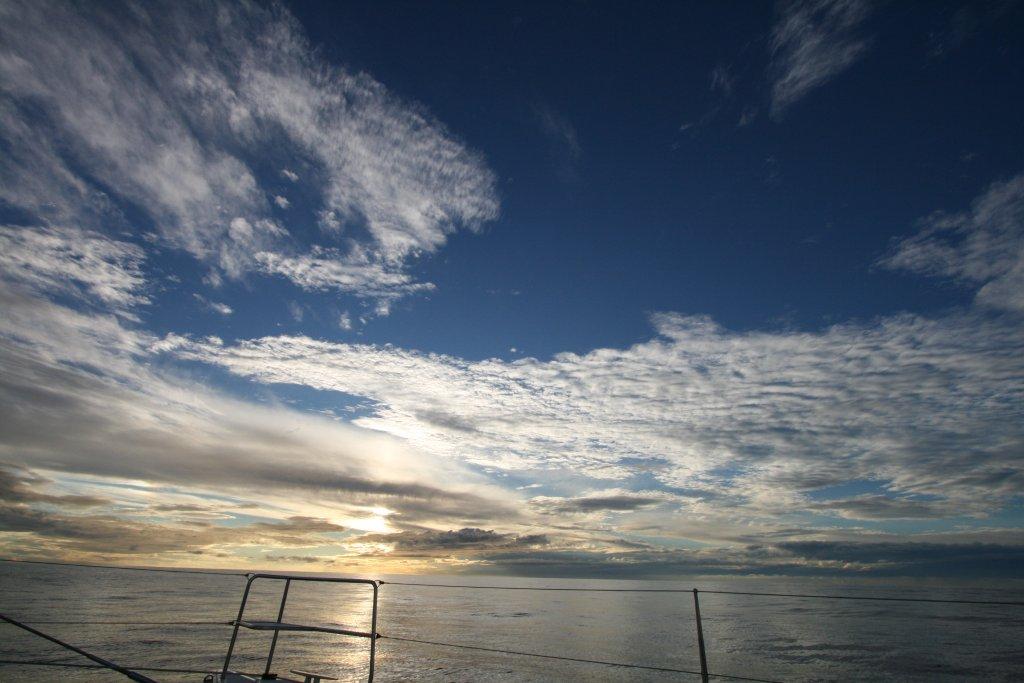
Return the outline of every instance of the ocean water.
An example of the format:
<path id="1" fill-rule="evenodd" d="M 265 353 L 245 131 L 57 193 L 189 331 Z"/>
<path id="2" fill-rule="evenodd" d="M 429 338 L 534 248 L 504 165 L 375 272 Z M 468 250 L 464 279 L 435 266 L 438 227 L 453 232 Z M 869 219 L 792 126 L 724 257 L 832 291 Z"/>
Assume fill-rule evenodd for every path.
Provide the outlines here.
<path id="1" fill-rule="evenodd" d="M 1024 607 L 873 602 L 701 594 L 701 607 L 710 671 L 785 681 L 961 681 L 1024 681 Z M 378 632 L 388 635 L 564 656 L 685 669 L 699 669 L 692 594 L 553 592 L 427 588 L 385 584 L 380 590 Z M 124 665 L 216 670 L 221 666 L 232 629 L 223 625 L 185 625 L 197 621 L 225 622 L 234 618 L 244 585 L 244 577 L 161 573 L 0 563 L 0 612 Z M 376 681 L 699 681 L 700 677 L 457 649 L 384 639 L 378 642 Z M 983 587 L 914 583 L 894 584 L 779 578 L 766 579 L 708 578 L 679 581 L 638 581 L 441 577 L 392 577 L 407 581 L 600 588 L 684 588 L 993 600 L 1023 600 L 1021 585 Z M 273 670 L 284 675 L 292 667 L 322 672 L 346 681 L 366 680 L 368 641 L 331 635 L 281 633 Z M 335 624 L 358 630 L 370 630 L 370 589 L 365 586 L 292 583 L 285 622 Z M 84 660 L 5 623 L 0 626 L 0 659 Z M 120 675 L 100 671 L 0 665 L 0 680 L 120 681 Z M 241 630 L 232 669 L 261 672 L 271 634 Z M 256 581 L 246 618 L 274 620 L 282 581 Z M 202 675 L 152 673 L 160 681 L 202 681 Z M 175 622 L 155 625 L 44 623 L 56 621 Z"/>

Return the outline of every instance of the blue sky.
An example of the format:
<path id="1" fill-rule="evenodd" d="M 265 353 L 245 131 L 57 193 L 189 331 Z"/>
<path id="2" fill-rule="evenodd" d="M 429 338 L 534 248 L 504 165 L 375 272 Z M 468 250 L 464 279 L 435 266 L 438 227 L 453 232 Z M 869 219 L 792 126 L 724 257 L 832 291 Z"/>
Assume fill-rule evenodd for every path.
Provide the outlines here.
<path id="1" fill-rule="evenodd" d="M 524 4 L 323 3 L 73 6 L 5 1 L 0 39 L 0 264 L 4 299 L 0 547 L 8 555 L 217 566 L 299 566 L 348 571 L 475 571 L 566 574 L 807 573 L 1005 574 L 1020 568 L 1024 369 L 1024 173 L 1022 9 L 1019 3 L 893 5 L 859 0 L 784 3 Z"/>

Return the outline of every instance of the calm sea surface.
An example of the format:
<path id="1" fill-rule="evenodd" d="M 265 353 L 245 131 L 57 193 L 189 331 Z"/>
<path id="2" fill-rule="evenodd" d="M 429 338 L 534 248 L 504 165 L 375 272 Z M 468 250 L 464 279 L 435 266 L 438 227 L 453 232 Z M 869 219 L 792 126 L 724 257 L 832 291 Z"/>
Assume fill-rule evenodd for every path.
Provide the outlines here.
<path id="1" fill-rule="evenodd" d="M 710 671 L 788 681 L 863 680 L 1024 680 L 1024 607 L 838 601 L 704 594 L 701 605 Z M 556 655 L 699 670 L 691 594 L 502 591 L 411 587 L 385 584 L 381 589 L 379 632 L 392 635 Z M 241 577 L 158 573 L 0 563 L 0 612 L 124 665 L 216 670 L 222 662 L 231 628 L 221 625 L 46 624 L 51 621 L 172 622 L 225 621 L 234 618 L 245 580 Z M 699 677 L 455 649 L 383 639 L 378 645 L 377 681 L 515 681 L 693 681 Z M 689 588 L 969 599 L 1023 600 L 1021 585 L 978 588 L 936 584 L 871 584 L 798 579 L 706 579 L 678 582 L 441 577 L 393 577 L 406 580 L 521 586 Z M 321 634 L 281 634 L 274 668 L 280 675 L 295 667 L 327 673 L 345 681 L 366 680 L 368 641 Z M 344 626 L 369 631 L 369 587 L 293 583 L 284 621 Z M 0 658 L 84 661 L 9 625 L 0 625 Z M 106 672 L 0 665 L 0 680 L 126 680 Z M 270 634 L 242 630 L 232 668 L 261 672 Z M 256 583 L 247 618 L 274 620 L 281 582 Z M 202 681 L 202 675 L 151 674 L 162 681 Z"/>

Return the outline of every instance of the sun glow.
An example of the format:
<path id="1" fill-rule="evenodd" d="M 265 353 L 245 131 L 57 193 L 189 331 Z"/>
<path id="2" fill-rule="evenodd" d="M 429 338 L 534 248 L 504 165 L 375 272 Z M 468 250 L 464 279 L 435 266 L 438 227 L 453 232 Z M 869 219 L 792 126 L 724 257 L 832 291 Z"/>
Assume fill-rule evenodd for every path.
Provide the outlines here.
<path id="1" fill-rule="evenodd" d="M 355 530 L 378 533 L 390 533 L 395 530 L 388 525 L 386 517 L 375 515 L 364 517 L 353 517 L 340 520 L 339 524 Z"/>

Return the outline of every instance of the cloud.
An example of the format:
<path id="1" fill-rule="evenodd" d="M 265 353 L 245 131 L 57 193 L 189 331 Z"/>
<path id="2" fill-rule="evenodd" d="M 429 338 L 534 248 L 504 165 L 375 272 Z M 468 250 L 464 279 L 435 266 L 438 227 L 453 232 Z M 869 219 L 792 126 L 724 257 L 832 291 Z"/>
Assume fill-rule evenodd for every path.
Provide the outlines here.
<path id="1" fill-rule="evenodd" d="M 5 314 L 0 324 L 0 458 L 14 464 L 17 481 L 1 486 L 0 549 L 73 557 L 146 558 L 189 562 L 181 553 L 203 553 L 208 563 L 243 565 L 245 548 L 316 547 L 315 561 L 335 568 L 366 560 L 415 570 L 467 568 L 535 575 L 650 576 L 696 573 L 915 573 L 940 565 L 892 559 L 818 559 L 816 546 L 784 545 L 811 541 L 908 543 L 890 535 L 786 523 L 800 513 L 857 520 L 935 519 L 992 513 L 1021 491 L 1020 387 L 1021 337 L 1012 320 L 965 313 L 937 320 L 904 316 L 810 333 L 729 333 L 706 319 L 656 315 L 657 337 L 632 347 L 536 359 L 471 361 L 386 347 L 336 344 L 295 337 L 274 337 L 235 344 L 132 330 L 119 317 L 75 310 L 13 290 L 0 290 Z M 366 416 L 349 425 L 272 406 L 239 402 L 157 370 L 168 353 L 221 365 L 240 375 L 339 391 L 369 399 Z M 462 467 L 467 460 L 493 473 L 543 477 L 551 490 L 591 491 L 522 499 Z M 826 488 L 858 479 L 875 481 L 883 492 L 854 496 L 828 496 Z M 691 538 L 714 546 L 697 551 L 673 551 L 628 539 Z M 226 495 L 275 518 L 268 521 L 222 520 L 248 508 L 209 504 Z M 131 503 L 121 488 L 127 481 L 154 492 L 163 510 Z M 1013 540 L 991 536 L 1011 559 L 993 561 L 996 569 L 1013 560 Z M 321 535 L 359 528 L 369 531 L 328 544 Z M 95 482 L 85 489 L 47 483 L 68 476 Z M 986 572 L 960 547 L 963 571 Z M 386 519 L 362 520 L 368 509 L 388 508 Z M 964 535 L 917 542 L 963 545 Z"/>
<path id="2" fill-rule="evenodd" d="M 325 342 L 302 337 L 267 337 L 224 346 L 194 345 L 181 353 L 264 383 L 289 383 L 365 397 L 375 408 L 355 424 L 394 435 L 424 451 L 506 471 L 535 474 L 553 468 L 597 481 L 630 482 L 644 461 L 660 463 L 648 473 L 664 486 L 688 489 L 708 505 L 747 510 L 745 514 L 768 517 L 796 510 L 815 510 L 806 494 L 853 480 L 869 480 L 885 486 L 892 495 L 929 495 L 976 513 L 980 497 L 992 511 L 1023 490 L 1024 433 L 1017 418 L 1023 394 L 1018 380 L 1024 369 L 1024 341 L 1015 322 L 966 312 L 939 319 L 903 315 L 861 324 L 838 325 L 816 333 L 731 333 L 705 318 L 663 314 L 654 317 L 657 337 L 626 349 L 598 349 L 582 355 L 565 353 L 546 361 L 535 359 L 474 361 L 389 347 Z M 910 505 L 894 497 L 889 512 Z M 834 511 L 850 515 L 854 502 Z"/>
<path id="3" fill-rule="evenodd" d="M 40 511 L 24 506 L 0 503 L 0 531 L 10 535 L 29 535 L 46 543 L 58 543 L 62 552 L 97 554 L 110 557 L 195 553 L 215 547 L 222 549 L 250 546 L 271 547 L 308 547 L 332 542 L 322 534 L 345 531 L 344 527 L 322 520 L 297 517 L 281 522 L 264 522 L 231 526 L 222 526 L 207 522 L 191 521 L 181 524 L 159 523 L 128 519 L 112 515 L 95 514 L 77 515 Z"/>
<path id="4" fill-rule="evenodd" d="M 0 277 L 47 293 L 65 295 L 103 305 L 125 315 L 132 307 L 148 303 L 142 266 L 145 257 L 142 249 L 134 244 L 110 239 L 96 232 L 70 227 L 44 226 L 26 227 L 0 226 Z"/>
<path id="5" fill-rule="evenodd" d="M 442 554 L 489 551 L 503 549 L 529 548 L 546 545 L 550 542 L 546 536 L 537 534 L 520 536 L 477 528 L 464 528 L 457 530 L 438 531 L 429 529 L 419 530 L 408 530 L 386 535 L 365 535 L 361 540 L 365 542 L 376 542 L 392 544 L 397 553 L 406 555 L 433 554 Z"/>
<path id="6" fill-rule="evenodd" d="M 265 264 L 300 259 L 315 246 L 303 232 L 274 222 L 266 196 L 283 205 L 274 180 L 261 178 L 252 159 L 282 162 L 280 175 L 295 184 L 301 180 L 291 164 L 304 168 L 304 187 L 317 211 L 332 217 L 332 230 L 321 235 L 327 246 L 319 254 L 342 270 L 356 268 L 374 295 L 402 280 L 395 297 L 417 290 L 402 271 L 416 256 L 433 253 L 458 229 L 475 230 L 499 214 L 493 174 L 479 155 L 469 150 L 418 105 L 402 101 L 369 76 L 324 63 L 304 37 L 297 22 L 280 7 L 156 3 L 126 8 L 116 4 L 85 8 L 56 2 L 8 2 L 0 28 L 0 78 L 5 96 L 0 111 L 0 134 L 6 149 L 0 168 L 0 199 L 46 225 L 76 225 L 98 231 L 129 227 L 126 215 L 141 215 L 130 227 L 140 233 L 147 223 L 165 246 L 181 249 L 232 278 L 267 270 Z M 277 268 L 269 272 L 287 275 L 295 269 Z M 347 241 L 332 245 L 343 228 Z"/>
<path id="7" fill-rule="evenodd" d="M 203 307 L 224 316 L 228 316 L 232 314 L 233 310 L 229 305 L 222 303 L 209 300 L 197 293 L 194 293 L 193 296 Z"/>
<path id="8" fill-rule="evenodd" d="M 286 198 L 280 195 L 276 195 L 274 198 L 274 202 L 279 208 L 284 209 L 288 209 L 291 205 L 290 201 Z"/>
<path id="9" fill-rule="evenodd" d="M 52 482 L 18 466 L 0 464 L 0 501 L 11 504 L 43 503 L 63 506 L 86 507 L 103 505 L 109 503 L 108 499 L 95 496 L 83 495 L 57 495 L 39 491 L 38 487 Z"/>
<path id="10" fill-rule="evenodd" d="M 374 254 L 360 250 L 352 251 L 346 257 L 336 250 L 315 247 L 309 254 L 287 256 L 272 252 L 259 252 L 255 254 L 256 267 L 265 274 L 282 275 L 304 290 L 313 291 L 333 290 L 382 299 L 392 299 L 412 293 L 434 290 L 434 284 L 414 281 L 410 275 L 392 268 L 390 264 L 377 258 Z"/>
<path id="11" fill-rule="evenodd" d="M 948 13 L 943 13 L 946 24 L 928 33 L 929 57 L 940 58 L 958 50 L 971 41 L 985 29 L 1001 21 L 1007 21 L 1007 16 L 1015 7 L 1016 2 L 995 2 L 991 3 L 965 4 Z"/>
<path id="12" fill-rule="evenodd" d="M 860 35 L 861 25 L 868 16 L 870 8 L 867 0 L 792 0 L 782 4 L 778 19 L 772 31 L 770 46 L 772 60 L 769 69 L 771 80 L 771 115 L 779 120 L 787 109 L 813 89 L 819 87 L 852 65 L 867 51 L 869 41 Z"/>
<path id="13" fill-rule="evenodd" d="M 133 328 L 120 317 L 43 301 L 28 292 L 30 280 L 23 277 L 4 290 L 2 407 L 6 406 L 0 434 L 6 461 L 102 477 L 128 477 L 209 491 L 271 490 L 278 501 L 299 491 L 354 514 L 354 506 L 387 506 L 401 532 L 441 528 L 488 529 L 500 518 L 507 526 L 494 533 L 547 536 L 546 552 L 643 552 L 629 536 L 680 538 L 718 546 L 813 540 L 860 542 L 870 533 L 848 529 L 851 520 L 877 526 L 899 518 L 980 527 L 984 519 L 1006 509 L 1024 491 L 1024 432 L 1020 418 L 1024 348 L 1020 316 L 977 308 L 953 310 L 937 318 L 903 314 L 808 331 L 730 332 L 706 317 L 664 313 L 652 315 L 652 338 L 632 346 L 535 358 L 473 360 L 388 346 L 341 343 L 284 335 L 230 342 L 170 334 L 161 338 Z M 261 383 L 303 386 L 361 401 L 351 425 L 229 399 L 154 369 L 180 360 L 214 365 Z M 1013 244 L 1019 213 L 1016 184 L 997 184 L 963 214 L 928 218 L 928 224 L 962 226 L 941 273 L 981 273 L 991 281 L 1003 272 L 1004 247 L 982 248 L 975 243 Z M 525 481 L 545 481 L 545 494 L 528 501 L 510 490 Z M 333 281 L 313 269 L 304 276 L 311 284 Z M 361 555 L 384 552 L 366 540 Z M 864 488 L 855 495 L 843 487 L 852 481 Z M 291 512 L 325 518 L 319 510 Z M 833 526 L 814 529 L 824 517 Z M 476 552 L 474 562 L 491 562 Z"/>
<path id="14" fill-rule="evenodd" d="M 1014 544 L 968 543 L 953 544 L 941 543 L 878 543 L 862 542 L 852 543 L 825 541 L 804 541 L 779 544 L 780 549 L 802 558 L 822 562 L 858 565 L 879 574 L 943 576 L 969 574 L 1015 576 L 1024 566 L 1024 545 Z"/>
<path id="15" fill-rule="evenodd" d="M 1024 563 L 1024 545 L 1018 543 L 951 543 L 802 541 L 734 548 L 669 549 L 639 549 L 608 551 L 557 548 L 499 551 L 481 554 L 480 562 L 465 568 L 472 571 L 525 576 L 622 578 L 709 575 L 871 576 L 939 576 L 1016 577 Z"/>
<path id="16" fill-rule="evenodd" d="M 968 510 L 953 510 L 945 503 L 892 497 L 885 495 L 864 495 L 853 498 L 830 500 L 825 502 L 809 504 L 809 509 L 827 512 L 835 512 L 846 519 L 875 520 L 904 519 L 933 519 L 953 516 L 971 511 L 975 506 L 971 506 Z"/>
<path id="17" fill-rule="evenodd" d="M 15 542 L 0 533 L 0 546 L 25 548 L 39 542 L 53 553 L 121 552 L 162 553 L 180 540 L 183 548 L 203 547 L 211 543 L 229 544 L 231 528 L 201 528 L 193 540 L 184 542 L 181 526 L 198 511 L 151 510 L 176 518 L 164 525 L 137 518 L 133 491 L 172 487 L 159 498 L 168 504 L 188 491 L 187 504 L 234 496 L 239 511 L 257 503 L 262 514 L 284 518 L 350 519 L 353 529 L 386 527 L 386 521 L 359 521 L 367 509 L 386 507 L 404 523 L 482 524 L 497 517 L 514 522 L 519 516 L 512 497 L 454 462 L 436 461 L 387 435 L 274 406 L 262 406 L 233 399 L 153 367 L 154 353 L 192 343 L 184 337 L 159 338 L 127 327 L 117 316 L 75 310 L 0 286 L 0 303 L 5 311 L 0 326 L 0 462 L 11 463 L 0 471 L 0 497 L 7 505 L 2 514 L 6 531 L 36 540 Z M 303 534 L 277 520 L 272 529 L 244 524 L 238 539 L 272 537 L 268 543 L 286 543 L 285 532 L 308 536 L 314 530 L 306 520 Z M 76 477 L 70 493 L 50 492 L 40 468 L 59 478 Z M 96 504 L 104 509 L 85 516 L 67 509 Z M 79 492 L 104 489 L 105 496 Z M 348 552 L 339 545 L 336 555 Z"/>
<path id="18" fill-rule="evenodd" d="M 630 512 L 659 505 L 673 498 L 657 491 L 641 492 L 614 490 L 590 493 L 583 496 L 565 498 L 541 496 L 532 498 L 529 502 L 531 506 L 548 515 L 583 514 L 611 512 Z"/>
<path id="19" fill-rule="evenodd" d="M 937 213 L 921 221 L 915 234 L 896 241 L 888 253 L 879 263 L 886 268 L 951 279 L 977 288 L 976 301 L 985 307 L 1024 312 L 1024 175 L 1019 175 L 1009 180 L 995 183 L 980 197 L 974 201 L 969 211 L 953 214 Z"/>
<path id="20" fill-rule="evenodd" d="M 578 171 L 576 167 L 582 155 L 582 147 L 579 141 L 576 128 L 566 116 L 547 104 L 541 103 L 535 105 L 534 112 L 542 132 L 550 144 L 557 175 L 563 182 L 577 182 L 579 178 Z"/>
<path id="21" fill-rule="evenodd" d="M 735 78 L 731 73 L 728 67 L 723 64 L 718 64 L 712 70 L 710 76 L 710 89 L 714 92 L 720 93 L 722 97 L 727 99 L 731 97 L 733 93 L 735 85 Z"/>
<path id="22" fill-rule="evenodd" d="M 572 157 L 578 157 L 582 151 L 575 128 L 566 117 L 547 105 L 538 105 L 535 110 L 543 132 L 552 141 L 564 147 Z"/>

